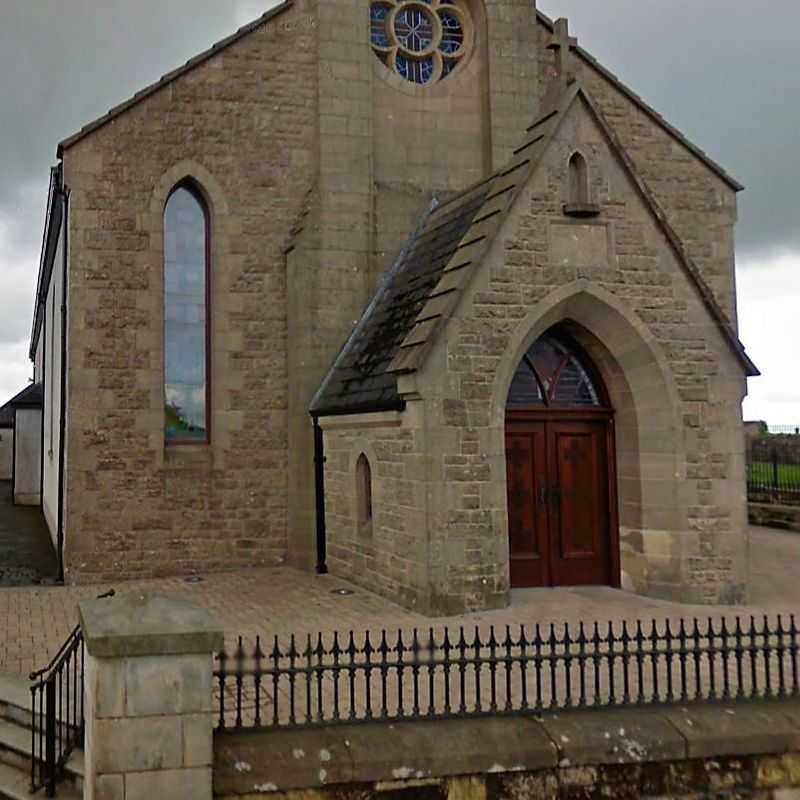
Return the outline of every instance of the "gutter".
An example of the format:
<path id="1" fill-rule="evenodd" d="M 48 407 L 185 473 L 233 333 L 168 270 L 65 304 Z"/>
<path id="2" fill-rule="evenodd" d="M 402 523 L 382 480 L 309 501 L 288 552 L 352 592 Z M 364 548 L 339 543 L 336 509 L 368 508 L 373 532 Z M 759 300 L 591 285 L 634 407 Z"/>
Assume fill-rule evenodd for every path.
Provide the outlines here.
<path id="1" fill-rule="evenodd" d="M 62 223 L 64 227 L 63 268 L 61 307 L 61 354 L 59 444 L 58 485 L 57 542 L 58 573 L 57 578 L 59 582 L 64 583 L 64 514 L 65 490 L 65 474 L 67 387 L 67 295 L 68 285 L 69 205 L 70 193 L 63 183 L 63 171 L 60 171 L 59 179 L 63 205 Z"/>
<path id="2" fill-rule="evenodd" d="M 316 515 L 317 574 L 323 575 L 328 573 L 327 562 L 327 543 L 324 468 L 325 463 L 323 431 L 319 423 L 319 415 L 312 415 L 314 428 L 314 457 L 315 479 Z"/>
<path id="3" fill-rule="evenodd" d="M 48 326 L 47 319 L 47 305 L 46 297 L 43 305 L 44 309 L 42 328 L 42 372 L 40 381 L 42 386 L 42 401 L 40 427 L 40 501 L 39 506 L 43 511 L 44 507 L 44 484 L 45 462 L 45 406 L 48 382 L 47 377 L 47 330 Z M 34 363 L 34 374 L 35 372 L 35 361 Z"/>

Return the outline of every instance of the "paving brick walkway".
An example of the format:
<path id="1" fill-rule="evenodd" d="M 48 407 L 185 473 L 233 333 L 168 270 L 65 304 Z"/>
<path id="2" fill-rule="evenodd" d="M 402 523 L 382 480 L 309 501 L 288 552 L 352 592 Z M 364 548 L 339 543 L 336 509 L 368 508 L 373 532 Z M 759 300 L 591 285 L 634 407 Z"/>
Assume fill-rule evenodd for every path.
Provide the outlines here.
<path id="1" fill-rule="evenodd" d="M 752 605 L 744 608 L 686 606 L 649 599 L 605 588 L 515 591 L 509 609 L 443 620 L 432 620 L 401 608 L 385 600 L 331 576 L 316 576 L 286 568 L 264 569 L 208 576 L 200 583 L 189 583 L 177 578 L 114 584 L 116 591 L 158 592 L 201 604 L 217 615 L 225 626 L 228 647 L 233 649 L 240 634 L 250 648 L 259 634 L 266 637 L 323 632 L 410 629 L 417 626 L 463 625 L 499 626 L 537 623 L 650 619 L 659 619 L 726 614 L 800 613 L 800 583 L 795 576 L 800 553 L 800 535 L 755 528 L 752 532 L 753 573 L 752 580 Z M 77 603 L 112 587 L 98 586 L 0 589 L 0 672 L 23 674 L 46 664 L 77 622 Z M 332 594 L 339 588 L 353 589 L 353 595 Z"/>

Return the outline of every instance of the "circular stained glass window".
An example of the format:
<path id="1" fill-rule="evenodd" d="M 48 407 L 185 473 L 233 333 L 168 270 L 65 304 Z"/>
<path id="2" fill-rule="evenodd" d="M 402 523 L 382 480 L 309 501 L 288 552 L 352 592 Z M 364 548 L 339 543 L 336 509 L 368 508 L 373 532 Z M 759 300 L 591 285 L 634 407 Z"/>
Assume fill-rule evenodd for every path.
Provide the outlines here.
<path id="1" fill-rule="evenodd" d="M 377 57 L 390 69 L 409 82 L 420 84 L 429 84 L 445 78 L 456 70 L 466 55 L 472 28 L 465 0 L 373 0 L 370 7 L 370 32 L 373 49 Z"/>

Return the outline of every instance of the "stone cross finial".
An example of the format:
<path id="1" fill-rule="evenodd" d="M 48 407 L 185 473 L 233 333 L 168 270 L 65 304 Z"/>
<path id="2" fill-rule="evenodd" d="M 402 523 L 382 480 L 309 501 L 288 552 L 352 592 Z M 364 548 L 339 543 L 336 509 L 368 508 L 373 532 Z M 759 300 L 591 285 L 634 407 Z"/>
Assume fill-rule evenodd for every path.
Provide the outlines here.
<path id="1" fill-rule="evenodd" d="M 567 18 L 559 18 L 555 23 L 548 49 L 556 51 L 556 68 L 559 87 L 562 91 L 575 81 L 575 74 L 571 49 L 577 47 L 577 39 L 569 35 L 569 24 Z"/>

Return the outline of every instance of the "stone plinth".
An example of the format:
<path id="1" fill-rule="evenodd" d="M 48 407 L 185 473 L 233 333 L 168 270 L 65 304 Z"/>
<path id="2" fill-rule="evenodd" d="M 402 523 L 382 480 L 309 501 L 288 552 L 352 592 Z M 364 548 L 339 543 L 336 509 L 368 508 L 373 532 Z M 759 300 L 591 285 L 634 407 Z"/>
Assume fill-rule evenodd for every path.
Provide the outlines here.
<path id="1" fill-rule="evenodd" d="M 80 620 L 86 644 L 85 685 L 85 797 L 89 800 L 151 800 L 162 797 L 174 800 L 211 800 L 213 740 L 212 691 L 213 652 L 223 647 L 223 628 L 204 610 L 187 603 L 153 595 L 127 595 L 80 603 Z"/>

